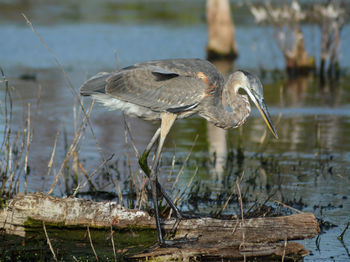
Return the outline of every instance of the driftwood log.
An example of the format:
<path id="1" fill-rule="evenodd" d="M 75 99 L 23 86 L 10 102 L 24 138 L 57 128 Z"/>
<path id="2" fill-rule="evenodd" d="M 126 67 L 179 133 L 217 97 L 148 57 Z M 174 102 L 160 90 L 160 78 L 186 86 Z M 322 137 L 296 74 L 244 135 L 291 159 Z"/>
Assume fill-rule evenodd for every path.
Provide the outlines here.
<path id="1" fill-rule="evenodd" d="M 151 252 L 135 255 L 133 259 L 157 258 L 165 261 L 171 259 L 186 260 L 192 258 L 239 258 L 255 256 L 266 256 L 270 255 L 285 256 L 289 254 L 297 254 L 302 256 L 308 253 L 301 244 L 289 242 L 291 240 L 310 238 L 314 237 L 319 231 L 319 226 L 313 214 L 309 213 L 302 213 L 293 215 L 280 217 L 270 217 L 241 220 L 222 220 L 210 218 L 186 219 L 180 221 L 176 229 L 175 238 L 188 237 L 188 238 L 199 237 L 198 241 L 182 245 L 181 248 L 155 248 Z M 102 227 L 127 228 L 131 225 L 133 229 L 155 228 L 154 218 L 144 211 L 126 209 L 113 202 L 96 202 L 75 198 L 58 198 L 39 193 L 33 193 L 25 195 L 19 195 L 9 201 L 4 209 L 0 211 L 0 228 L 8 234 L 13 234 L 25 237 L 26 220 L 31 219 L 68 226 L 77 225 L 81 226 Z M 175 222 L 174 218 L 161 222 L 165 231 L 171 230 Z"/>

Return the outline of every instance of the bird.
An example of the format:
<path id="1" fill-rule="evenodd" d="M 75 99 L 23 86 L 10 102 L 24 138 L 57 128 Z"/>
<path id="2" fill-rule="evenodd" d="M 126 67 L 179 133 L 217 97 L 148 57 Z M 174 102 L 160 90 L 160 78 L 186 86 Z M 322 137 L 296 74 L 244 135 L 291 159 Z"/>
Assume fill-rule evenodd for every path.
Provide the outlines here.
<path id="1" fill-rule="evenodd" d="M 162 195 L 173 210 L 177 219 L 185 218 L 158 181 L 157 177 L 161 153 L 166 138 L 176 119 L 186 118 L 195 115 L 202 117 L 216 126 L 225 129 L 237 128 L 245 122 L 251 111 L 249 99 L 255 104 L 273 135 L 278 138 L 277 133 L 273 124 L 264 100 L 262 83 L 257 76 L 244 70 L 238 70 L 229 75 L 226 80 L 213 64 L 205 59 L 169 59 L 148 61 L 135 64 L 110 73 L 106 72 L 100 72 L 86 81 L 80 88 L 80 95 L 85 96 L 91 96 L 105 106 L 112 110 L 122 110 L 126 115 L 135 116 L 149 121 L 160 120 L 160 124 L 138 161 L 141 168 L 149 178 L 152 196 L 159 246 L 170 246 L 183 240 L 165 240 L 162 232 L 158 207 L 158 191 Z M 147 159 L 150 152 L 158 140 L 158 145 L 155 151 L 155 158 L 151 167 L 148 166 Z"/>

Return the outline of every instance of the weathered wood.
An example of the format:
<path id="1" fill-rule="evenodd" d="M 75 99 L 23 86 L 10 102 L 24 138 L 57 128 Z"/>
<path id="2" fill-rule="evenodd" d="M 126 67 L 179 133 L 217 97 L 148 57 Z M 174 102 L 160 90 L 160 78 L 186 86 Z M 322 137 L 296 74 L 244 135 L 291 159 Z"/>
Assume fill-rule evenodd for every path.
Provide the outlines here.
<path id="1" fill-rule="evenodd" d="M 83 199 L 73 198 L 58 198 L 40 193 L 32 193 L 25 195 L 18 195 L 9 201 L 4 209 L 0 211 L 0 228 L 4 229 L 6 233 L 22 236 L 25 236 L 24 226 L 28 218 L 41 221 L 69 226 L 78 225 L 88 225 L 94 227 L 110 227 L 111 225 L 123 228 L 136 224 L 141 227 L 146 226 L 153 226 L 153 218 L 147 213 L 143 211 L 126 209 L 122 207 L 115 202 L 96 202 Z"/>
<path id="2" fill-rule="evenodd" d="M 189 259 L 199 258 L 206 259 L 206 261 L 219 261 L 231 259 L 237 259 L 247 257 L 278 256 L 278 257 L 287 256 L 292 254 L 296 256 L 302 257 L 308 254 L 308 251 L 304 249 L 303 245 L 295 242 L 288 242 L 286 243 L 259 243 L 251 244 L 247 243 L 239 246 L 228 246 L 226 247 L 194 244 L 188 245 L 184 245 L 180 248 L 157 248 L 151 251 L 133 256 L 133 259 L 137 260 L 158 261 L 189 261 Z"/>
<path id="3" fill-rule="evenodd" d="M 288 242 L 289 240 L 311 238 L 319 232 L 318 224 L 313 214 L 307 213 L 303 213 L 288 216 L 257 218 L 241 220 L 223 220 L 208 218 L 185 219 L 180 221 L 176 229 L 175 238 L 186 237 L 199 237 L 198 241 L 182 245 L 181 249 L 175 248 L 158 248 L 152 252 L 139 255 L 134 258 L 160 257 L 164 258 L 170 255 L 184 257 L 208 256 L 231 257 L 256 256 L 276 254 L 305 253 L 302 245 Z M 40 220 L 44 222 L 70 226 L 74 225 L 98 227 L 110 227 L 125 228 L 132 226 L 134 230 L 147 228 L 155 228 L 154 218 L 144 211 L 126 209 L 113 202 L 96 202 L 75 198 L 58 198 L 39 193 L 33 193 L 25 195 L 19 195 L 9 201 L 4 209 L 0 211 L 0 228 L 4 229 L 8 234 L 25 235 L 25 224 L 28 219 Z M 163 230 L 168 231 L 173 227 L 175 219 L 162 221 Z"/>
<path id="4" fill-rule="evenodd" d="M 232 59 L 236 58 L 238 53 L 236 44 L 235 39 L 235 30 L 233 20 L 231 14 L 229 0 L 207 0 L 207 12 L 208 34 L 207 56 L 209 60 L 212 60 L 222 58 L 228 58 Z"/>

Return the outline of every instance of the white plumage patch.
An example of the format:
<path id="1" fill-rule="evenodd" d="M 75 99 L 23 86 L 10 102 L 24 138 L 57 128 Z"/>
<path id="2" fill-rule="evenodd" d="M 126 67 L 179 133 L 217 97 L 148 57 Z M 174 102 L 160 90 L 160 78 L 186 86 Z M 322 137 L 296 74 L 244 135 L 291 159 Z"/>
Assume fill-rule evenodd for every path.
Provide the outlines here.
<path id="1" fill-rule="evenodd" d="M 126 114 L 130 116 L 134 116 L 142 118 L 149 120 L 153 120 L 160 119 L 160 113 L 157 113 L 145 107 L 137 105 L 124 101 L 118 99 L 105 94 L 100 93 L 102 94 L 92 94 L 92 97 L 96 99 L 99 102 L 103 104 L 103 105 L 111 110 L 121 110 Z"/>

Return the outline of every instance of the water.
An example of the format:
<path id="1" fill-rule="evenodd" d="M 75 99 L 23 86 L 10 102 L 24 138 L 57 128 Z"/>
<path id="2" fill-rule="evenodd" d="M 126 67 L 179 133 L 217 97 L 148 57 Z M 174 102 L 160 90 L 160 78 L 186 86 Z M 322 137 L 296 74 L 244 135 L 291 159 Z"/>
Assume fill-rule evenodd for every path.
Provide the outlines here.
<path id="1" fill-rule="evenodd" d="M 343 244 L 337 238 L 349 220 L 350 212 L 350 93 L 349 77 L 344 75 L 338 83 L 329 83 L 321 87 L 316 78 L 305 77 L 290 81 L 275 75 L 263 79 L 266 101 L 280 137 L 277 141 L 269 134 L 264 138 L 266 127 L 255 108 L 245 126 L 226 132 L 208 125 L 204 119 L 194 118 L 177 121 L 166 142 L 162 163 L 162 182 L 169 191 L 192 145 L 193 150 L 182 175 L 178 187 L 183 189 L 198 168 L 194 181 L 201 181 L 202 191 L 208 186 L 213 198 L 223 192 L 231 192 L 236 179 L 244 173 L 242 190 L 250 200 L 265 199 L 273 192 L 275 200 L 301 200 L 305 204 L 302 209 L 336 225 L 315 239 L 301 241 L 312 253 L 305 261 L 349 261 L 350 232 L 346 232 Z M 119 17 L 112 20 L 113 14 L 107 12 L 106 3 L 97 8 L 92 2 L 84 7 L 67 2 L 61 6 L 43 5 L 41 9 L 37 9 L 36 3 L 22 6 L 21 12 L 25 12 L 63 67 L 76 91 L 86 78 L 100 71 L 112 71 L 116 68 L 115 50 L 117 54 L 119 67 L 150 59 L 189 57 L 205 58 L 206 26 L 200 13 L 203 7 L 193 10 L 193 4 L 184 7 L 194 12 L 192 17 L 188 10 L 183 16 L 168 3 L 166 7 L 170 17 L 157 17 L 152 9 L 141 11 L 133 6 L 126 14 L 122 3 L 114 7 Z M 28 181 L 28 191 L 47 191 L 52 183 L 54 174 L 47 175 L 48 164 L 57 131 L 60 130 L 53 168 L 58 172 L 65 153 L 65 136 L 68 144 L 72 141 L 75 129 L 74 112 L 80 112 L 66 78 L 52 56 L 15 10 L 19 7 L 12 9 L 0 9 L 0 36 L 0 62 L 14 90 L 14 130 L 21 130 L 24 125 L 22 111 L 26 112 L 26 104 L 31 103 L 33 137 L 29 157 L 31 171 Z M 135 155 L 130 143 L 126 147 L 123 115 L 118 112 L 109 112 L 96 103 L 90 117 L 96 140 L 88 127 L 79 146 L 79 157 L 89 174 L 101 164 L 101 156 L 96 146 L 96 142 L 102 150 L 103 159 L 115 154 L 113 160 L 117 160 L 122 181 L 129 172 L 127 160 L 130 155 L 131 171 L 135 174 L 139 173 Z M 259 68 L 284 70 L 282 57 L 269 34 L 272 29 L 257 27 L 248 22 L 237 22 L 236 36 L 240 55 L 234 67 L 248 69 L 260 74 Z M 127 118 L 136 147 L 141 152 L 156 129 L 158 124 L 131 118 Z M 349 25 L 345 25 L 341 53 L 341 68 L 346 72 L 349 68 L 348 37 Z M 310 40 L 307 49 L 315 51 L 319 45 L 317 31 L 313 26 L 305 25 L 303 29 Z M 116 184 L 100 177 L 94 181 L 101 190 L 116 192 Z M 199 212 L 208 213 L 218 210 L 214 203 L 202 203 L 199 207 Z M 54 191 L 54 195 L 64 195 L 67 191 L 67 184 L 62 179 Z M 19 79 L 25 74 L 34 77 L 35 81 Z M 170 175 L 174 153 L 176 157 L 174 172 Z M 215 165 L 210 162 L 215 151 L 218 159 Z M 194 207 L 184 201 L 183 209 L 190 210 Z M 156 17 L 153 21 L 151 15 L 139 16 L 143 11 Z M 37 108 L 39 87 L 43 88 Z M 232 212 L 236 209 L 231 205 L 226 212 Z M 0 96 L 4 98 L 4 88 L 0 89 Z M 243 159 L 237 156 L 243 151 Z M 194 141 L 198 133 L 198 139 L 193 147 Z M 232 65 L 217 65 L 224 68 Z M 86 98 L 85 106 L 91 101 Z M 3 133 L 3 120 L 0 126 Z"/>

